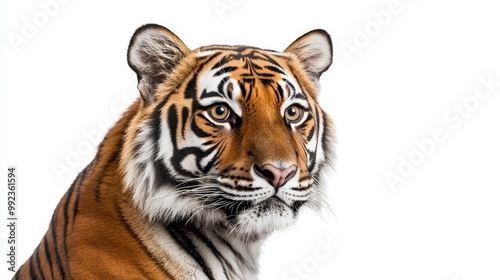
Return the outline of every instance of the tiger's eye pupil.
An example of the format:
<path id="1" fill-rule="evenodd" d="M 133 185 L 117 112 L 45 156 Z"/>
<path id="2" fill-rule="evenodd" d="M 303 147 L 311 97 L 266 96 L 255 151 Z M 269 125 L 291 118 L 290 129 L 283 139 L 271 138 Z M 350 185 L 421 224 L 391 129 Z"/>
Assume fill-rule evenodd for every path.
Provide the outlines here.
<path id="1" fill-rule="evenodd" d="M 218 116 L 224 116 L 226 112 L 226 109 L 222 106 L 217 106 L 215 109 L 215 114 Z"/>
<path id="2" fill-rule="evenodd" d="M 288 116 L 293 118 L 294 117 L 297 115 L 297 109 L 294 107 L 290 108 L 289 107 L 287 114 L 288 112 Z"/>

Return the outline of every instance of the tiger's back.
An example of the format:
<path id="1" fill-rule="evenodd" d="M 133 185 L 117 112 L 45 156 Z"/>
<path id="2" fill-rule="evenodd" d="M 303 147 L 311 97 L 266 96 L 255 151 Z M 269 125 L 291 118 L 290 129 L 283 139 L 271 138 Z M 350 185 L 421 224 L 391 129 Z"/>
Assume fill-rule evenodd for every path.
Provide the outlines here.
<path id="1" fill-rule="evenodd" d="M 191 51 L 170 31 L 158 25 L 147 25 L 138 29 L 131 40 L 128 57 L 131 68 L 137 73 L 141 97 L 127 110 L 101 143 L 95 158 L 78 176 L 55 210 L 48 231 L 33 254 L 15 275 L 14 279 L 256 279 L 258 272 L 258 257 L 262 240 L 273 231 L 287 227 L 295 221 L 298 212 L 304 205 L 316 208 L 322 205 L 322 174 L 331 160 L 332 123 L 317 102 L 320 76 L 331 64 L 331 41 L 327 33 L 318 29 L 306 34 L 295 41 L 282 53 L 243 46 L 208 46 Z"/>

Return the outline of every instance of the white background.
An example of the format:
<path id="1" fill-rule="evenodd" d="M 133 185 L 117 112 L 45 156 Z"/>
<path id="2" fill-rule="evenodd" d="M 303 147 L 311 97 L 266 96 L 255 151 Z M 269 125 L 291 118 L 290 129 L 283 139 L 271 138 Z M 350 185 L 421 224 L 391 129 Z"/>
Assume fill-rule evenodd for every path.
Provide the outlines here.
<path id="1" fill-rule="evenodd" d="M 18 171 L 18 262 L 27 259 L 45 233 L 54 208 L 79 171 L 93 158 L 95 138 L 104 122 L 115 121 L 135 96 L 136 77 L 126 64 L 126 51 L 129 40 L 135 29 L 144 23 L 158 23 L 170 28 L 191 48 L 214 43 L 252 45 L 280 51 L 304 32 L 317 28 L 325 29 L 332 35 L 335 52 L 333 66 L 322 77 L 321 104 L 336 122 L 337 152 L 336 168 L 328 180 L 330 212 L 325 210 L 321 217 L 313 213 L 305 213 L 296 227 L 273 236 L 263 249 L 261 261 L 261 279 L 408 279 L 445 280 L 500 279 L 500 86 L 491 87 L 489 93 L 480 81 L 481 77 L 500 82 L 500 8 L 494 1 L 367 0 L 349 1 L 268 1 L 258 0 L 154 1 L 71 1 L 51 7 L 48 17 L 41 4 L 50 0 L 30 1 L 1 1 L 1 106 L 2 118 L 1 225 L 6 221 L 6 165 L 15 165 Z M 1 226 L 2 247 L 0 273 L 2 279 L 13 276 L 6 273 L 6 226 Z M 402 179 L 391 186 L 385 178 L 389 173 Z M 36 30 L 25 34 L 28 22 L 36 24 Z M 53 169 L 58 165 L 67 167 L 61 175 Z M 17 45 L 11 41 L 15 36 L 25 39 Z M 429 139 L 440 131 L 439 143 Z M 456 111 L 466 102 L 462 116 Z M 481 99 L 474 96 L 477 88 Z"/>

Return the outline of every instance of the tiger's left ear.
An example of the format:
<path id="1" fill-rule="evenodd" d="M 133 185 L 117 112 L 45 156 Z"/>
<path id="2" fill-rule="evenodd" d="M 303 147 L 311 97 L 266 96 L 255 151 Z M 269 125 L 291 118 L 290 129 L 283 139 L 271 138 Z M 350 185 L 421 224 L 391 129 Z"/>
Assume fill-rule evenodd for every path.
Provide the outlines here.
<path id="1" fill-rule="evenodd" d="M 303 35 L 296 40 L 289 46 L 286 48 L 285 52 L 294 54 L 299 60 L 306 71 L 317 85 L 319 83 L 319 79 L 322 73 L 326 71 L 331 66 L 333 54 L 332 42 L 329 35 L 325 30 L 317 29 L 309 32 Z"/>

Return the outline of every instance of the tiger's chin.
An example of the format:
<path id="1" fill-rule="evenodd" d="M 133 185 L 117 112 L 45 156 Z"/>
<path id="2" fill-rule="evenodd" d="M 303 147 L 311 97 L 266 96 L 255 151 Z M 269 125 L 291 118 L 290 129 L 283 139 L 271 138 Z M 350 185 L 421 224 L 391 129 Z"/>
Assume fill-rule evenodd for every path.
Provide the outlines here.
<path id="1" fill-rule="evenodd" d="M 230 233 L 240 236 L 245 239 L 260 239 L 265 237 L 275 231 L 285 229 L 294 224 L 296 217 L 297 209 L 293 209 L 277 197 L 272 197 L 263 201 L 237 213 L 233 218 L 229 218 L 227 222 L 227 227 Z"/>

